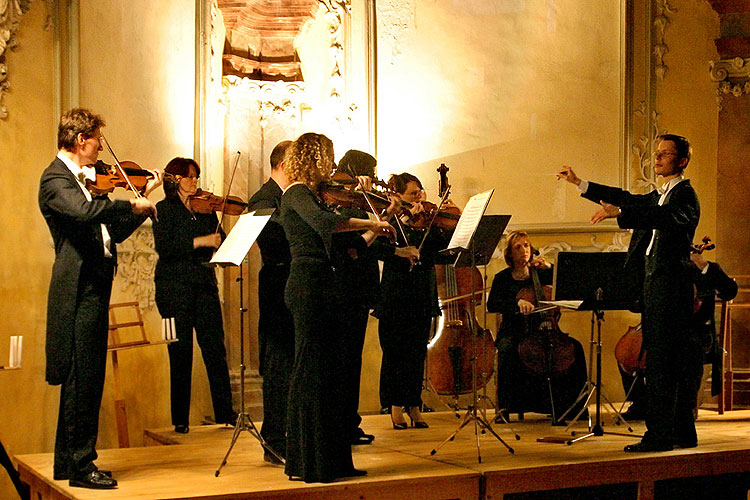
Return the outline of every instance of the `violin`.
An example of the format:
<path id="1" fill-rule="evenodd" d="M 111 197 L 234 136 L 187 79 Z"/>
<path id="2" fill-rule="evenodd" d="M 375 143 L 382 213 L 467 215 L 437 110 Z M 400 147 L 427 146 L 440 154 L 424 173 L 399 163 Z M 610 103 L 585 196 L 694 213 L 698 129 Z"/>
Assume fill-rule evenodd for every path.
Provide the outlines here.
<path id="1" fill-rule="evenodd" d="M 86 180 L 86 187 L 91 194 L 95 196 L 111 193 L 117 187 L 121 187 L 127 189 L 133 188 L 139 194 L 144 194 L 148 181 L 154 177 L 153 173 L 147 170 L 143 169 L 137 164 L 131 161 L 121 161 L 120 165 L 125 173 L 125 177 L 122 173 L 115 165 L 109 165 L 98 159 L 96 163 L 90 166 L 94 168 L 96 176 L 96 181 Z"/>
<path id="2" fill-rule="evenodd" d="M 231 196 L 222 197 L 201 189 L 198 189 L 196 193 L 188 197 L 188 201 L 191 211 L 204 214 L 208 213 L 219 212 L 230 215 L 241 215 L 247 207 L 247 203 L 242 201 L 239 197 Z"/>
<path id="3" fill-rule="evenodd" d="M 424 201 L 420 203 L 425 210 L 416 214 L 408 213 L 407 224 L 411 227 L 417 229 L 424 229 L 430 226 L 430 222 L 435 226 L 441 229 L 449 231 L 454 230 L 460 218 L 461 212 L 457 207 L 451 207 L 443 209 L 439 209 L 437 205 L 428 201 Z M 412 205 L 402 201 L 405 206 L 409 207 Z"/>
<path id="4" fill-rule="evenodd" d="M 353 207 L 372 212 L 375 210 L 376 215 L 381 215 L 390 206 L 391 202 L 387 195 L 372 191 L 365 193 L 364 191 L 355 189 L 359 184 L 359 180 L 347 174 L 340 172 L 336 172 L 330 181 L 321 182 L 318 187 L 319 194 L 323 201 L 329 205 L 341 207 Z M 377 179 L 373 179 L 373 185 L 388 186 L 384 182 Z"/>

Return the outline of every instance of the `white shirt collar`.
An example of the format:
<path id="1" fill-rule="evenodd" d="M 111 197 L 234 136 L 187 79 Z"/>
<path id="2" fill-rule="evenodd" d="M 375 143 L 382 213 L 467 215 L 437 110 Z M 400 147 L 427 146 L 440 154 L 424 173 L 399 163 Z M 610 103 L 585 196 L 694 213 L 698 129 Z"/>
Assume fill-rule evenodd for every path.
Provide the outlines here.
<path id="1" fill-rule="evenodd" d="M 61 152 L 58 152 L 57 156 L 81 183 L 84 184 L 84 178 L 94 182 L 96 181 L 96 174 L 93 166 L 87 166 L 81 167 L 79 166 L 69 158 Z"/>
<path id="2" fill-rule="evenodd" d="M 659 191 L 663 196 L 670 192 L 676 185 L 685 180 L 685 176 L 681 175 L 666 183 L 666 184 L 662 185 Z"/>

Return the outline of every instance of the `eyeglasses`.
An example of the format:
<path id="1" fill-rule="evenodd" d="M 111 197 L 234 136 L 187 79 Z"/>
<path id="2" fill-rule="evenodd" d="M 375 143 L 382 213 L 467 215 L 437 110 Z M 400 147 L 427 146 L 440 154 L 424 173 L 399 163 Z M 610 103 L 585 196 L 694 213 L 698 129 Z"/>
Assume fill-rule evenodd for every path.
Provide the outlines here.
<path id="1" fill-rule="evenodd" d="M 663 157 L 673 156 L 677 156 L 677 153 L 668 152 L 664 151 L 656 151 L 653 153 L 653 157 L 658 160 L 659 159 Z"/>
<path id="2" fill-rule="evenodd" d="M 178 181 L 184 179 L 196 180 L 200 178 L 199 177 L 198 175 L 189 175 L 187 176 L 176 176 L 178 179 Z"/>

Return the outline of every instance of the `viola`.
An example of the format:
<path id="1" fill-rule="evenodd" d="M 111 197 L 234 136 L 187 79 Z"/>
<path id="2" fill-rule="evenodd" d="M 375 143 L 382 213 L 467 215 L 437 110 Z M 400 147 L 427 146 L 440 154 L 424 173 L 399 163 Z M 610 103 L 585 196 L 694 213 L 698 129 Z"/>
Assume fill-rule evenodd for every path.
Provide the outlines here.
<path id="1" fill-rule="evenodd" d="M 430 223 L 435 226 L 448 231 L 455 229 L 461 214 L 461 210 L 456 207 L 451 207 L 442 209 L 438 209 L 437 205 L 428 201 L 424 201 L 420 203 L 425 210 L 414 215 L 408 211 L 407 224 L 413 228 L 418 229 L 424 229 L 429 227 Z M 404 203 L 405 206 L 409 207 L 412 205 Z"/>
<path id="2" fill-rule="evenodd" d="M 192 211 L 196 213 L 208 213 L 219 212 L 230 215 L 239 215 L 243 213 L 247 207 L 247 203 L 243 202 L 239 197 L 231 196 L 221 197 L 210 192 L 198 189 L 196 193 L 188 197 L 188 203 Z"/>
<path id="3" fill-rule="evenodd" d="M 349 188 L 357 184 L 350 183 L 344 184 L 336 182 L 323 182 L 319 184 L 319 193 L 324 202 L 330 205 L 341 207 L 355 207 L 370 212 L 374 207 L 376 215 L 381 215 L 391 203 L 388 198 L 376 193 L 370 192 L 366 194 L 362 191 Z"/>
<path id="4" fill-rule="evenodd" d="M 108 165 L 99 159 L 95 164 L 91 165 L 95 170 L 96 178 L 94 182 L 86 178 L 86 187 L 92 195 L 101 195 L 110 193 L 117 187 L 128 189 L 134 188 L 137 193 L 144 194 L 147 182 L 155 176 L 150 171 L 142 169 L 139 165 L 131 161 L 121 161 L 120 165 L 125 173 L 125 177 L 122 173 L 120 169 L 113 165 Z"/>

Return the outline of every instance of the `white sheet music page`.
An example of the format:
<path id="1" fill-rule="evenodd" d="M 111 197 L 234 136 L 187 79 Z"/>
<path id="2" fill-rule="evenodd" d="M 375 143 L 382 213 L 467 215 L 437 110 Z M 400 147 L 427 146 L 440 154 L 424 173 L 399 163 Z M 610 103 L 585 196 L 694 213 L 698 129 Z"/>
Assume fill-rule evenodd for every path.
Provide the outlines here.
<path id="1" fill-rule="evenodd" d="M 473 235 L 484 213 L 492 195 L 494 193 L 494 189 L 472 196 L 467 203 L 463 211 L 453 234 L 447 248 L 451 249 L 458 248 L 468 249 Z"/>
<path id="2" fill-rule="evenodd" d="M 231 264 L 237 266 L 241 263 L 251 247 L 272 215 L 255 215 L 254 211 L 241 215 L 227 237 L 214 255 L 210 262 L 214 264 L 224 265 Z"/>

